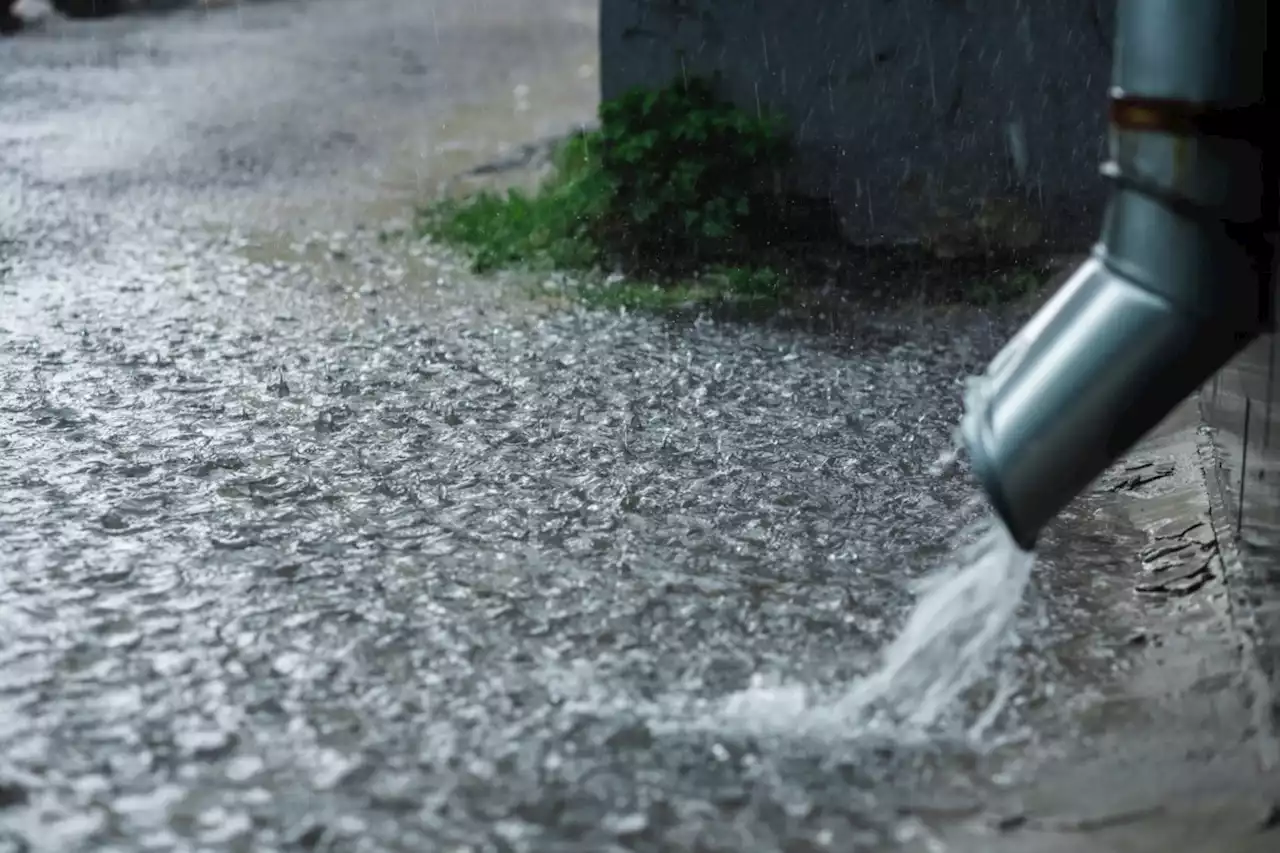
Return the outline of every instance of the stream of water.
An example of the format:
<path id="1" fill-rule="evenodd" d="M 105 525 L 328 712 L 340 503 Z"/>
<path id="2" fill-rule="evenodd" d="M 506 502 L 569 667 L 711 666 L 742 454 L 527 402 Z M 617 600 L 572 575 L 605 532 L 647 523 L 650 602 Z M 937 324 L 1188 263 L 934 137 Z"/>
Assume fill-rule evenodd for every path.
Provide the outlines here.
<path id="1" fill-rule="evenodd" d="M 986 518 L 965 532 L 951 559 L 917 585 L 918 598 L 899 633 L 883 650 L 877 667 L 839 694 L 820 696 L 805 686 L 772 684 L 762 679 L 729 698 L 720 715 L 720 724 L 757 733 L 833 735 L 863 733 L 901 740 L 924 739 L 955 707 L 963 693 L 993 674 L 992 663 L 1008 640 L 1032 570 L 1034 555 L 1020 550 L 1002 524 Z M 992 701 L 968 728 L 973 735 L 984 732 L 1012 694 L 1012 685 L 999 684 Z"/>
<path id="2" fill-rule="evenodd" d="M 773 685 L 758 681 L 730 698 L 721 714 L 724 722 L 757 731 L 877 734 L 899 739 L 925 738 L 954 710 L 962 695 L 985 678 L 1001 676 L 991 667 L 1003 645 L 1010 639 L 1014 621 L 1031 575 L 1035 555 L 1021 550 L 1001 521 L 989 515 L 962 532 L 948 561 L 916 586 L 917 600 L 898 635 L 883 650 L 876 668 L 836 696 L 817 697 L 804 686 Z M 1011 683 L 998 683 L 992 701 L 970 726 L 969 733 L 979 735 L 989 727 L 1014 692 Z M 985 382 L 973 379 L 966 395 L 966 418 L 984 407 Z M 938 461 L 937 474 L 953 468 L 959 454 L 955 451 Z"/>
<path id="3" fill-rule="evenodd" d="M 988 519 L 957 550 L 951 562 L 919 585 L 919 598 L 900 633 L 884 651 L 879 668 L 854 685 L 842 702 L 847 716 L 872 713 L 913 730 L 924 730 L 938 722 L 966 690 L 990 673 L 991 663 L 1007 638 L 1030 577 L 1033 556 L 1020 550 L 1002 524 Z M 986 716 L 999 711 L 998 704 L 987 709 Z"/>

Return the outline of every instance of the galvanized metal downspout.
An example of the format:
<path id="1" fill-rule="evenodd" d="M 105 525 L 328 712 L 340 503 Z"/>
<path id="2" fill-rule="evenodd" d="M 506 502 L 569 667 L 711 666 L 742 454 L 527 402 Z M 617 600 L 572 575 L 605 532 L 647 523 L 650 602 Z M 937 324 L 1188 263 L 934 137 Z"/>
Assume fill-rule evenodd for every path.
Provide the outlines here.
<path id="1" fill-rule="evenodd" d="M 1121 0 L 1118 10 L 1110 110 L 1110 160 L 1102 170 L 1114 186 L 1100 237 L 1092 256 L 994 360 L 971 393 L 962 431 L 974 470 L 999 515 L 1022 548 L 1032 548 L 1043 526 L 1105 469 L 1256 336 L 1269 322 L 1276 181 L 1267 152 L 1272 135 L 1266 97 L 1267 0 Z"/>

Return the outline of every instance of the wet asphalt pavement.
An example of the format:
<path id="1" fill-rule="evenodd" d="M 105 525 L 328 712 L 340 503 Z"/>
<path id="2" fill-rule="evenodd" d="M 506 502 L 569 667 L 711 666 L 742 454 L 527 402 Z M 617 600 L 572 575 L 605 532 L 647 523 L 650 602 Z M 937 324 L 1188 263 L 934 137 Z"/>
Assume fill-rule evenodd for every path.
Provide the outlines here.
<path id="1" fill-rule="evenodd" d="M 986 760 L 966 747 L 747 736 L 707 723 L 711 709 L 758 674 L 837 693 L 872 665 L 911 599 L 908 582 L 935 564 L 976 512 L 964 477 L 934 477 L 930 467 L 951 444 L 963 376 L 977 371 L 1009 330 L 979 313 L 913 311 L 870 316 L 824 339 L 761 326 L 666 322 L 565 308 L 521 290 L 476 280 L 429 246 L 379 237 L 376 218 L 444 176 L 440 150 L 458 127 L 512 127 L 537 112 L 537 90 L 551 90 L 545 115 L 585 118 L 594 2 L 266 2 L 88 24 L 54 22 L 0 46 L 0 850 L 868 850 L 904 837 L 919 813 L 962 812 L 980 802 Z M 534 85 L 534 109 L 523 109 L 519 84 Z"/>

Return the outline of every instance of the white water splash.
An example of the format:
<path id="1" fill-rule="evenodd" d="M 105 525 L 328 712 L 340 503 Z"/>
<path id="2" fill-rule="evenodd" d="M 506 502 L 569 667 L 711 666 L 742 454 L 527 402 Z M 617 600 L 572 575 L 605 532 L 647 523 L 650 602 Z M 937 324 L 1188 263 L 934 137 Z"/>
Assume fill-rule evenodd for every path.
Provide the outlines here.
<path id="1" fill-rule="evenodd" d="M 748 730 L 755 733 L 830 735 L 888 735 L 900 740 L 927 736 L 966 691 L 990 675 L 994 659 L 1009 636 L 1031 572 L 1034 556 L 1019 549 L 1001 523 L 988 520 L 975 529 L 945 567 L 918 586 L 920 597 L 897 638 L 883 651 L 878 668 L 837 696 L 819 697 L 804 686 L 770 684 L 760 681 L 731 697 L 716 716 L 718 725 Z M 996 691 L 996 702 L 979 717 L 978 729 L 986 729 L 1013 692 L 1002 687 Z"/>
<path id="2" fill-rule="evenodd" d="M 996 677 L 993 699 L 968 727 L 968 736 L 978 740 L 987 734 L 1015 693 L 1014 685 L 992 669 L 998 654 L 1009 638 L 1031 574 L 1035 555 L 1021 550 L 1001 521 L 988 517 L 965 532 L 950 561 L 917 586 L 918 601 L 897 637 L 882 652 L 878 667 L 840 694 L 819 694 L 804 685 L 773 684 L 757 677 L 748 688 L 733 695 L 706 720 L 710 725 L 761 734 L 831 737 L 885 737 L 898 741 L 925 741 L 954 710 L 964 693 L 992 676 Z M 966 417 L 977 417 L 986 410 L 991 384 L 988 376 L 969 378 L 965 393 Z M 957 429 L 955 450 L 942 454 L 930 469 L 933 476 L 948 477 L 958 469 L 962 438 Z M 991 368 L 1018 355 L 1021 337 L 1006 347 Z"/>
<path id="3" fill-rule="evenodd" d="M 989 673 L 991 665 L 1003 642 L 1008 638 L 1030 576 L 1033 556 L 1020 550 L 1002 524 L 988 520 L 980 536 L 959 549 L 952 564 L 922 584 L 921 596 L 902 631 L 884 653 L 880 668 L 855 686 L 844 701 L 857 710 L 881 708 L 892 718 L 912 728 L 925 728 L 939 721 L 961 694 Z"/>

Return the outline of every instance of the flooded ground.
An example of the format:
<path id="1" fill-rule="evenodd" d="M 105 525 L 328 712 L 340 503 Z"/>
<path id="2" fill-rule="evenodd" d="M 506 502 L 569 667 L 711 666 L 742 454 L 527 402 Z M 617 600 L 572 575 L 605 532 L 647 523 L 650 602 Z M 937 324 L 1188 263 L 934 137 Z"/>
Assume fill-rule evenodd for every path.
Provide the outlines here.
<path id="1" fill-rule="evenodd" d="M 0 850 L 699 850 L 946 849 L 936 837 L 965 817 L 999 822 L 1004 795 L 1040 764 L 1123 715 L 1099 698 L 1146 646 L 1134 638 L 1132 557 L 1144 542 L 1139 527 L 1090 498 L 1050 533 L 1002 673 L 926 740 L 830 730 L 806 737 L 715 724 L 715 712 L 743 690 L 800 685 L 823 702 L 872 668 L 912 601 L 912 583 L 943 559 L 978 509 L 967 479 L 932 472 L 957 423 L 963 377 L 978 371 L 1013 327 L 983 312 L 910 307 L 853 318 L 835 335 L 580 311 L 503 282 L 476 280 L 430 247 L 380 233 L 465 162 L 590 118 L 594 2 L 312 0 L 44 26 L 0 47 L 0 848 Z M 751 713 L 785 715 L 795 709 L 754 702 Z"/>

